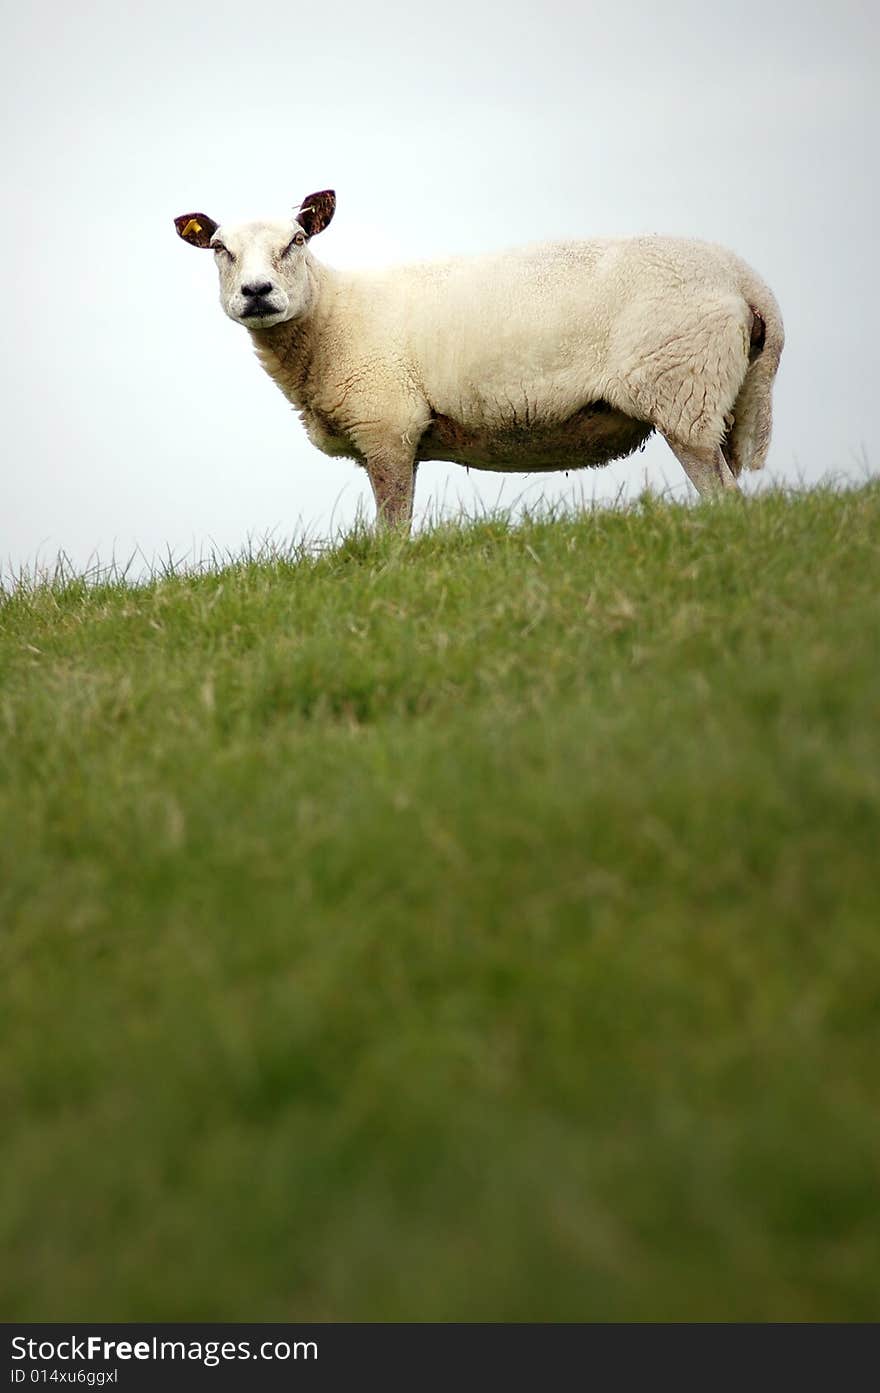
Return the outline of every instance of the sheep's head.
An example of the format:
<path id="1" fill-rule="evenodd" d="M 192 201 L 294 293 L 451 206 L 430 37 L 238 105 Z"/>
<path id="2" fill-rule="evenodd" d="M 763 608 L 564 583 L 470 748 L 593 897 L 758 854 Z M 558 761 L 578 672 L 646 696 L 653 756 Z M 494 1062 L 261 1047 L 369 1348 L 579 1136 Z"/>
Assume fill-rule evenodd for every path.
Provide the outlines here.
<path id="1" fill-rule="evenodd" d="M 219 273 L 221 305 L 230 318 L 246 327 L 264 329 L 294 318 L 306 308 L 310 291 L 307 248 L 308 241 L 327 226 L 335 211 L 335 193 L 328 190 L 309 195 L 290 220 L 253 222 L 224 228 L 202 213 L 185 214 L 175 219 L 175 226 L 179 236 L 191 245 L 213 251 Z"/>

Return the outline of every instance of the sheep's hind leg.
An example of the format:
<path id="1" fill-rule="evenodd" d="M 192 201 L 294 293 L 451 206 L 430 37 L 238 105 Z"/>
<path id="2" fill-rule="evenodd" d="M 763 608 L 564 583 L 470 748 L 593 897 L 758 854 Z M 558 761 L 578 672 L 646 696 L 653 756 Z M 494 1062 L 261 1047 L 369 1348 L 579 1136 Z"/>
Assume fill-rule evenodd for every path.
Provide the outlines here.
<path id="1" fill-rule="evenodd" d="M 685 445 L 667 436 L 667 442 L 701 497 L 714 497 L 729 491 L 740 493 L 739 487 L 720 446 L 701 446 Z"/>

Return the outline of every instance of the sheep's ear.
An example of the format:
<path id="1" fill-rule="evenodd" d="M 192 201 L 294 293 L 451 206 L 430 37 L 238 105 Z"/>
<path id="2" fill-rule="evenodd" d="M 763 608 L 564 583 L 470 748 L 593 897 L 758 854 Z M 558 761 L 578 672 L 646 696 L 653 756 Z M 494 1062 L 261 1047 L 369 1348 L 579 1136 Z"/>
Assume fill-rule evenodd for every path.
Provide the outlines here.
<path id="1" fill-rule="evenodd" d="M 325 190 L 307 195 L 296 215 L 296 219 L 309 238 L 323 231 L 332 219 L 336 204 L 336 196 L 334 190 Z"/>
<path id="2" fill-rule="evenodd" d="M 181 238 L 190 244 L 201 248 L 209 248 L 210 240 L 219 225 L 213 219 L 202 213 L 191 213 L 182 215 L 174 219 L 175 226 L 178 234 Z"/>

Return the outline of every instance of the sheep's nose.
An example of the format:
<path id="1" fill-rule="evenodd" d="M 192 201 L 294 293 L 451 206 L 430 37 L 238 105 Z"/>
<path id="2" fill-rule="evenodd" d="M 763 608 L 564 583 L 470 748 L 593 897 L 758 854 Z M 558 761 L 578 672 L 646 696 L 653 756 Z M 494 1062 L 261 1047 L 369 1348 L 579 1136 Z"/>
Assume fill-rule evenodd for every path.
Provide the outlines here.
<path id="1" fill-rule="evenodd" d="M 261 283 L 252 283 L 242 285 L 241 290 L 244 295 L 248 297 L 258 297 L 270 294 L 273 288 L 271 281 Z"/>

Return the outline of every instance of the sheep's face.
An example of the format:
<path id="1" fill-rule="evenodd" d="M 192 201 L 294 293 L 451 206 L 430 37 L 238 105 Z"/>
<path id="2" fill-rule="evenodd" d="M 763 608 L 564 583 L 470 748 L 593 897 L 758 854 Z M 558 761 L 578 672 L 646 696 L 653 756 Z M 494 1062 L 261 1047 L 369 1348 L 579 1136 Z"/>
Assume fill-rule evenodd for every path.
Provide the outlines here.
<path id="1" fill-rule="evenodd" d="M 233 320 L 249 328 L 267 328 L 295 317 L 307 307 L 310 283 L 307 270 L 306 235 L 298 222 L 255 222 L 227 228 L 219 227 L 210 240 L 220 279 L 220 300 L 225 313 Z"/>
<path id="2" fill-rule="evenodd" d="M 212 250 L 220 279 L 220 296 L 223 309 L 230 318 L 250 329 L 265 329 L 297 317 L 308 308 L 313 282 L 309 272 L 310 258 L 307 249 L 308 240 L 328 224 L 335 208 L 335 196 L 330 190 L 308 196 L 295 219 L 254 222 L 226 227 L 220 226 L 203 214 L 184 215 L 174 220 L 178 233 L 189 244 Z"/>

